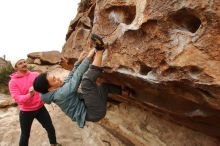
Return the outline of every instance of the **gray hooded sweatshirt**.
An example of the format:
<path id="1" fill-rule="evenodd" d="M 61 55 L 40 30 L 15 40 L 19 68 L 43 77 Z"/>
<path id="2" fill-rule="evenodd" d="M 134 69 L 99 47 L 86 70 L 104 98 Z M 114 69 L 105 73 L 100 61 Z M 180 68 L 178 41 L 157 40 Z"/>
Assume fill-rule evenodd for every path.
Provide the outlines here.
<path id="1" fill-rule="evenodd" d="M 78 92 L 77 91 L 81 82 L 82 77 L 83 75 L 87 70 L 89 66 L 89 59 L 87 58 L 85 58 L 82 62 L 81 64 L 75 64 L 73 69 L 65 80 L 63 85 L 55 90 L 52 91 L 45 94 L 41 94 L 41 97 L 44 102 L 48 104 L 52 104 L 50 103 L 53 102 L 59 106 L 63 112 L 67 115 L 74 121 L 76 121 L 80 128 L 83 128 L 85 121 L 86 111 L 86 107 L 83 99 L 82 98 L 82 94 Z"/>

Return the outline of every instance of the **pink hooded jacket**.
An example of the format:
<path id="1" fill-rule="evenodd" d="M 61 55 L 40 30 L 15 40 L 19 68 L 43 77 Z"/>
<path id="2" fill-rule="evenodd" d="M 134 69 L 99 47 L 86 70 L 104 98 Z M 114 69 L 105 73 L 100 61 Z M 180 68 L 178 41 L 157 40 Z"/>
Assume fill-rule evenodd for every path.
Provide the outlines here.
<path id="1" fill-rule="evenodd" d="M 31 97 L 28 95 L 29 89 L 33 84 L 34 79 L 40 74 L 36 72 L 31 72 L 29 71 L 25 74 L 20 74 L 17 72 L 13 73 L 10 77 L 11 77 L 11 80 L 9 82 L 9 88 L 11 96 L 13 97 L 18 104 L 21 111 L 34 111 L 40 109 L 44 104 L 44 102 L 42 101 L 38 92 L 35 92 L 34 96 L 32 97 Z"/>

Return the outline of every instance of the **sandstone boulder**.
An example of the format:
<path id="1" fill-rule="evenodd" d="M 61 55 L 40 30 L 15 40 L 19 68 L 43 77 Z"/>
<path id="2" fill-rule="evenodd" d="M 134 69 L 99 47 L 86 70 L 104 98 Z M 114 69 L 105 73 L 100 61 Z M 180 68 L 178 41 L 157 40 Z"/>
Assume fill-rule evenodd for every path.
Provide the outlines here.
<path id="1" fill-rule="evenodd" d="M 61 59 L 61 55 L 59 51 L 50 51 L 46 52 L 35 52 L 28 54 L 28 57 L 34 59 L 40 59 L 41 63 L 41 64 L 46 65 L 58 64 L 59 63 Z"/>
<path id="2" fill-rule="evenodd" d="M 82 50 L 88 50 L 89 46 L 91 33 L 95 33 L 101 36 L 106 44 L 106 54 L 107 58 L 104 64 L 106 71 L 102 78 L 108 82 L 128 86 L 134 90 L 134 97 L 136 102 L 156 114 L 165 115 L 167 119 L 215 137 L 220 137 L 220 128 L 219 124 L 220 120 L 220 40 L 220 1 L 211 1 L 207 0 L 199 1 L 185 0 L 187 1 L 169 0 L 162 1 L 158 0 L 153 1 L 147 0 L 131 0 L 127 1 L 117 0 L 103 0 L 99 1 L 87 0 L 82 0 L 80 10 L 78 15 L 70 25 L 66 38 L 66 42 L 62 51 L 62 55 L 68 59 L 76 60 Z"/>
<path id="3" fill-rule="evenodd" d="M 32 63 L 39 65 L 41 65 L 41 60 L 38 58 L 34 59 L 34 62 Z"/>
<path id="4" fill-rule="evenodd" d="M 59 65 L 42 65 L 32 64 L 28 64 L 28 67 L 33 71 L 42 72 L 46 72 L 57 71 L 62 74 L 62 73 L 66 74 L 66 72 L 69 73 L 69 71 L 65 69 L 64 69 Z"/>
<path id="5" fill-rule="evenodd" d="M 34 64 L 34 59 L 30 58 L 27 58 L 26 61 L 28 64 Z"/>
<path id="6" fill-rule="evenodd" d="M 11 98 L 9 97 L 5 97 L 5 94 L 3 98 L 3 94 L 0 94 L 0 108 L 5 108 L 9 106 L 13 106 L 17 105 L 15 101 Z"/>

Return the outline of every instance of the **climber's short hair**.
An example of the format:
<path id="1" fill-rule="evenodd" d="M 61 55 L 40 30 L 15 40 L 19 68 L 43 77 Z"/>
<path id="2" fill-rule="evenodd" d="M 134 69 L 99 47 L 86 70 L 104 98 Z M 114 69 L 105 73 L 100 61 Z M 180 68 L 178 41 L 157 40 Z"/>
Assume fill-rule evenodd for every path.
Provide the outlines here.
<path id="1" fill-rule="evenodd" d="M 45 94 L 45 93 L 50 92 L 48 90 L 50 87 L 49 83 L 47 79 L 47 73 L 41 73 L 34 81 L 33 86 L 35 91 L 37 91 L 37 92 Z"/>

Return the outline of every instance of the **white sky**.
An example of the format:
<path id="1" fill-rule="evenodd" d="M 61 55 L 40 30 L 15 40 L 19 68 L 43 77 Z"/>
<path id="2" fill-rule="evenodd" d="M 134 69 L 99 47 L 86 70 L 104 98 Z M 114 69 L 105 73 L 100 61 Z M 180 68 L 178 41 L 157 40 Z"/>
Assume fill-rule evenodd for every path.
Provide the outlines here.
<path id="1" fill-rule="evenodd" d="M 81 0 L 0 0 L 0 58 L 5 54 L 7 60 L 11 60 L 13 62 L 21 58 L 27 58 L 27 54 L 33 52 L 55 50 L 61 51 L 63 46 L 65 42 L 65 36 L 67 32 L 70 22 L 75 16 L 77 12 L 78 4 Z"/>

